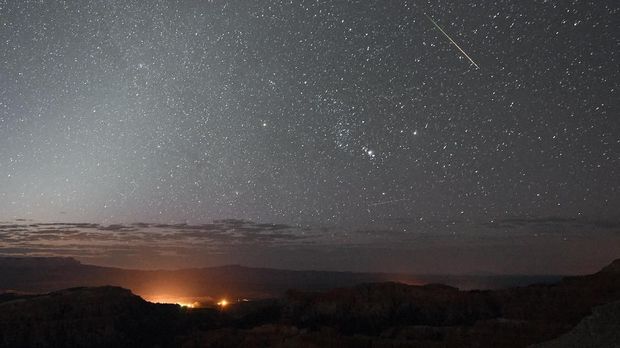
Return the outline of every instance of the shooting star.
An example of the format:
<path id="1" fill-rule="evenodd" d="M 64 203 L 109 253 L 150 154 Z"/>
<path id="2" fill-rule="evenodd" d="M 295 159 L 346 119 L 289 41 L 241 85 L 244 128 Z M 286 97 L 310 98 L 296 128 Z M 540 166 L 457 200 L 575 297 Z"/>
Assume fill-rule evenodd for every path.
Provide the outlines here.
<path id="1" fill-rule="evenodd" d="M 398 199 L 394 200 L 380 202 L 372 203 L 367 206 L 376 206 L 389 204 L 398 202 L 407 201 L 411 201 L 411 199 Z"/>
<path id="2" fill-rule="evenodd" d="M 480 68 L 477 63 L 475 63 L 473 59 L 452 39 L 428 14 L 425 13 L 425 15 L 434 26 L 439 30 L 449 39 L 452 44 L 457 47 L 464 56 L 478 69 L 480 69 Z"/>

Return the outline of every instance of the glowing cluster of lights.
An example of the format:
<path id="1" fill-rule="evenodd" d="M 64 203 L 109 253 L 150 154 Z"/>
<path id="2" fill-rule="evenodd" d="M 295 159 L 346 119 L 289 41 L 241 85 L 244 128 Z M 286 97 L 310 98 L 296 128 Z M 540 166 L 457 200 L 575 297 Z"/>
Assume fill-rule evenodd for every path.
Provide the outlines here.
<path id="1" fill-rule="evenodd" d="M 147 301 L 155 303 L 166 304 L 175 304 L 180 306 L 184 308 L 199 308 L 200 306 L 200 302 L 190 302 L 186 300 L 188 299 L 183 300 L 183 299 L 168 297 L 160 296 L 157 296 L 148 298 L 147 297 Z"/>
<path id="2" fill-rule="evenodd" d="M 189 308 L 195 308 L 199 307 L 199 303 L 198 302 L 188 303 L 176 302 L 176 304 L 182 306 L 180 307 Z"/>
<path id="3" fill-rule="evenodd" d="M 175 304 L 180 306 L 184 308 L 193 309 L 202 307 L 201 302 L 193 302 L 187 301 L 187 298 L 183 299 L 184 298 L 178 298 L 163 296 L 150 297 L 152 298 L 147 299 L 149 302 L 165 304 Z M 228 299 L 222 298 L 215 304 L 220 308 L 224 308 L 230 305 L 232 303 Z M 247 299 L 243 299 L 239 301 L 248 301 Z"/>

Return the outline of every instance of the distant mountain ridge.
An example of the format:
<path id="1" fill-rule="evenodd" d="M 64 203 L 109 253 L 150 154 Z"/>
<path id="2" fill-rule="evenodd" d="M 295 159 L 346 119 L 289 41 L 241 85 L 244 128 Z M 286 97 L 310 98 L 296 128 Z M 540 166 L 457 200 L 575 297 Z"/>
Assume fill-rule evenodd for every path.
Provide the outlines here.
<path id="1" fill-rule="evenodd" d="M 13 290 L 31 292 L 48 292 L 72 287 L 113 285 L 128 288 L 141 296 L 149 296 L 164 292 L 179 296 L 191 297 L 208 296 L 219 297 L 223 296 L 253 298 L 264 298 L 281 296 L 287 290 L 292 288 L 302 290 L 325 290 L 338 287 L 353 286 L 360 283 L 394 281 L 415 285 L 434 283 L 442 283 L 464 289 L 488 289 L 539 283 L 549 283 L 559 280 L 562 276 L 463 276 L 419 275 L 322 271 L 300 271 L 277 269 L 247 267 L 238 265 L 172 270 L 133 270 L 84 264 L 72 258 L 40 257 L 0 257 L 0 290 Z"/>

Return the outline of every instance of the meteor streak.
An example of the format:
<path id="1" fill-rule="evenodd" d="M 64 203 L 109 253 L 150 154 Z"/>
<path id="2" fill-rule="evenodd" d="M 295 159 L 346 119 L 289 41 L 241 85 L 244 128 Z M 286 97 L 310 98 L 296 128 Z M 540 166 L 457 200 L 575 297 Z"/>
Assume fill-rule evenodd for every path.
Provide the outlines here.
<path id="1" fill-rule="evenodd" d="M 404 201 L 409 201 L 412 199 L 395 199 L 397 200 L 392 200 L 388 201 L 378 202 L 369 204 L 369 206 L 376 206 L 389 204 Z"/>
<path id="2" fill-rule="evenodd" d="M 439 26 L 430 16 L 425 13 L 425 15 L 434 26 L 439 30 L 449 39 L 452 44 L 457 47 L 464 56 L 478 69 L 480 69 L 480 68 L 474 61 L 457 43 Z"/>

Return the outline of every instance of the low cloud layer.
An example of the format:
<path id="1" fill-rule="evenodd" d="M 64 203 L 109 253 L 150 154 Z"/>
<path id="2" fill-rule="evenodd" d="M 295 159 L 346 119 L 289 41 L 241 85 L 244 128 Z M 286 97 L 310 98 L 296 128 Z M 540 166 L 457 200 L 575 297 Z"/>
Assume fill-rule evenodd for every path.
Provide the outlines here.
<path id="1" fill-rule="evenodd" d="M 0 255 L 23 256 L 71 256 L 87 262 L 133 268 L 163 268 L 192 267 L 236 263 L 284 268 L 303 268 L 356 270 L 406 271 L 419 269 L 444 267 L 445 272 L 490 269 L 501 272 L 528 272 L 533 268 L 543 269 L 565 254 L 584 259 L 584 269 L 593 269 L 615 257 L 614 246 L 620 249 L 620 220 L 540 218 L 507 218 L 481 222 L 461 221 L 431 221 L 399 219 L 358 228 L 314 227 L 264 223 L 233 219 L 218 220 L 205 224 L 161 224 L 147 223 L 115 224 L 40 222 L 21 220 L 0 223 Z M 588 245 L 597 252 L 587 257 L 582 254 Z M 495 264 L 485 265 L 486 259 L 493 259 Z"/>

